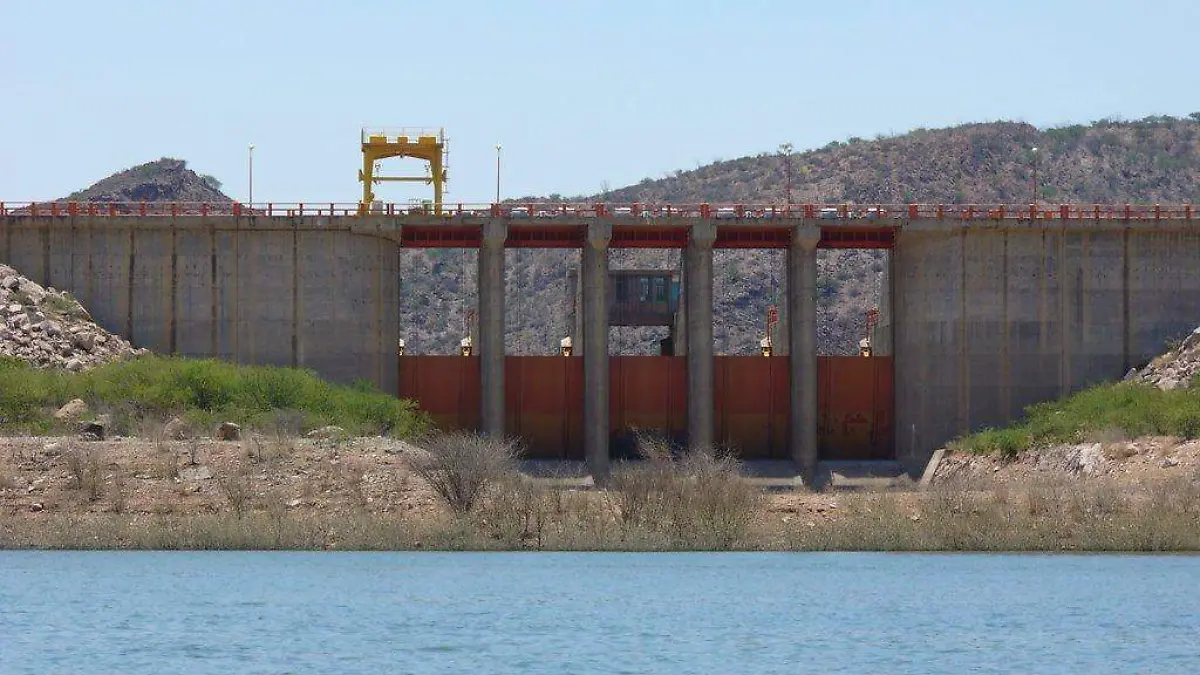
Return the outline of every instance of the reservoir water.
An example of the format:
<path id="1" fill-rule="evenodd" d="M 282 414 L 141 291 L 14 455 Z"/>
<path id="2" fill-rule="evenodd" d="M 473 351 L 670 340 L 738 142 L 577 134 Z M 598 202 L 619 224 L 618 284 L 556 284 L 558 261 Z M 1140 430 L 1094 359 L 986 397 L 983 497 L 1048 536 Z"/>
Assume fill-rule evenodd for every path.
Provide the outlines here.
<path id="1" fill-rule="evenodd" d="M 929 675 L 965 673 L 1200 673 L 1200 557 L 846 554 L 586 554 L 0 552 L 0 674 L 112 673 L 170 675 L 453 673 L 918 673 Z"/>

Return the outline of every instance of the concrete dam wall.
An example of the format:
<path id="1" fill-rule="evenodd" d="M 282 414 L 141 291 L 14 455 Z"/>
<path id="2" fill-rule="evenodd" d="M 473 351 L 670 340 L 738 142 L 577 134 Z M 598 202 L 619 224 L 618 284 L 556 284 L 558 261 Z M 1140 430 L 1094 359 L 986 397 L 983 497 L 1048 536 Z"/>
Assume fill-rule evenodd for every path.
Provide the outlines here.
<path id="1" fill-rule="evenodd" d="M 1100 381 L 1115 379 L 1163 351 L 1168 341 L 1185 335 L 1200 322 L 1200 233 L 1189 213 L 1183 218 L 1018 219 L 896 218 L 885 222 L 789 218 L 774 222 L 697 219 L 628 224 L 608 217 L 545 222 L 497 217 L 445 217 L 36 216 L 0 216 L 0 259 L 42 284 L 72 291 L 104 327 L 158 353 L 220 358 L 235 362 L 308 367 L 335 381 L 370 380 L 386 392 L 398 392 L 398 245 L 481 247 L 480 279 L 502 275 L 505 248 L 560 233 L 553 245 L 605 248 L 584 236 L 603 228 L 614 246 L 646 245 L 645 236 L 668 233 L 658 244 L 683 247 L 703 263 L 715 244 L 738 245 L 738 237 L 754 228 L 749 246 L 789 247 L 797 283 L 788 283 L 792 337 L 789 353 L 789 444 L 802 434 L 815 434 L 818 406 L 816 368 L 794 357 L 805 353 L 815 361 L 815 342 L 796 339 L 815 336 L 815 282 L 805 274 L 818 246 L 848 245 L 892 248 L 875 342 L 878 355 L 892 357 L 895 408 L 879 413 L 894 434 L 895 455 L 917 474 L 935 448 L 958 435 L 1018 418 L 1028 404 L 1055 399 Z M 503 283 L 486 285 L 489 302 L 480 306 L 479 340 L 480 378 L 484 430 L 504 430 Z M 688 384 L 688 428 L 716 429 L 703 389 Z M 592 437 L 607 440 L 607 408 L 602 409 Z M 854 384 L 836 377 L 825 385 L 833 395 Z M 606 357 L 588 378 L 607 381 Z M 597 340 L 609 330 L 603 322 L 592 328 Z M 596 258 L 593 272 L 604 271 L 607 258 Z M 695 228 L 711 236 L 698 245 Z M 686 275 L 689 286 L 707 273 Z"/>
<path id="2" fill-rule="evenodd" d="M 397 244 L 377 232 L 363 231 L 355 219 L 303 218 L 284 219 L 216 217 L 194 218 L 76 216 L 56 218 L 5 217 L 0 233 L 0 259 L 41 284 L 71 291 L 101 326 L 157 353 L 197 357 L 216 357 L 238 363 L 308 367 L 334 381 L 370 380 L 386 392 L 396 392 L 398 320 L 397 277 Z"/>
<path id="3" fill-rule="evenodd" d="M 899 458 L 921 465 L 933 449 L 958 435 L 1015 420 L 1029 404 L 1056 399 L 1101 381 L 1116 379 L 1162 352 L 1168 341 L 1186 335 L 1200 323 L 1200 232 L 1179 222 L 1062 221 L 1038 223 L 981 223 L 952 227 L 943 222 L 908 222 L 898 233 L 890 273 L 895 368 L 896 440 Z"/>

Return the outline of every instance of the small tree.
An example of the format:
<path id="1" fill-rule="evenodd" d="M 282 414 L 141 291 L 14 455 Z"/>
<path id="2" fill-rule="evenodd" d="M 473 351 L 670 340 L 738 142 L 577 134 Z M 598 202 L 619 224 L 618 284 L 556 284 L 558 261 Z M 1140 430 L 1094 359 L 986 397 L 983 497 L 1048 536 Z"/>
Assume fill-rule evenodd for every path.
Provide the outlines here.
<path id="1" fill-rule="evenodd" d="M 222 187 L 222 182 L 212 175 L 205 174 L 200 176 L 201 180 L 210 187 L 215 190 L 220 191 Z"/>
<path id="2" fill-rule="evenodd" d="M 411 469 L 431 487 L 440 499 L 457 515 L 467 514 L 476 506 L 489 486 L 515 473 L 519 446 L 517 441 L 510 439 L 498 439 L 467 432 L 450 432 L 432 436 L 422 443 L 426 453 L 410 462 Z"/>

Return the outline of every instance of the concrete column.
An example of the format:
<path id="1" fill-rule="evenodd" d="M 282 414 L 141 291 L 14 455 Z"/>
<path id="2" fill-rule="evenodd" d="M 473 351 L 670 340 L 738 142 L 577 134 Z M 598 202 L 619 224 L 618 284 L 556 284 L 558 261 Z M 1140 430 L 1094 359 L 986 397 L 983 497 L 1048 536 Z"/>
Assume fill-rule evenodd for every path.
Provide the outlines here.
<path id="1" fill-rule="evenodd" d="M 609 471 L 609 391 L 610 375 L 608 346 L 609 324 L 607 293 L 609 270 L 609 243 L 611 236 L 611 224 L 606 222 L 593 222 L 588 225 L 588 236 L 581 255 L 582 322 L 582 344 L 584 364 L 584 444 L 588 468 L 596 483 L 602 483 L 607 479 Z"/>
<path id="2" fill-rule="evenodd" d="M 714 425 L 713 293 L 713 246 L 716 236 L 715 223 L 702 221 L 692 225 L 688 247 L 685 252 L 685 278 L 688 397 L 688 439 L 691 448 L 711 448 L 715 442 Z"/>
<path id="3" fill-rule="evenodd" d="M 501 220 L 489 220 L 484 222 L 482 244 L 478 257 L 479 306 L 478 310 L 479 334 L 476 347 L 480 357 L 481 379 L 481 431 L 488 436 L 502 438 L 505 432 L 504 385 L 505 329 L 505 242 L 507 235 L 507 225 Z"/>
<path id="4" fill-rule="evenodd" d="M 687 290 L 686 252 L 680 252 L 684 256 L 683 263 L 680 267 L 679 280 L 681 291 L 676 311 L 671 328 L 674 342 L 672 355 L 682 357 L 687 355 L 687 342 L 688 338 L 687 327 Z"/>
<path id="5" fill-rule="evenodd" d="M 807 484 L 812 485 L 818 464 L 817 430 L 818 411 L 817 392 L 816 286 L 817 268 L 816 250 L 820 239 L 820 228 L 811 224 L 802 224 L 794 229 L 789 251 L 787 288 L 789 329 L 790 401 L 791 454 L 798 470 Z"/>

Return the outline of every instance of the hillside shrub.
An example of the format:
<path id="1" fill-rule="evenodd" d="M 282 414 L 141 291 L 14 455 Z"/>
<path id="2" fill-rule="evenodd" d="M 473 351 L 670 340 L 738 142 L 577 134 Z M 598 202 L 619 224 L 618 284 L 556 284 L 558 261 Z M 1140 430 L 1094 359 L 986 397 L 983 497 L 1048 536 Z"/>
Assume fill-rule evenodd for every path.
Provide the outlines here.
<path id="1" fill-rule="evenodd" d="M 986 429 L 957 440 L 954 447 L 973 452 L 1013 457 L 1022 450 L 1063 443 L 1085 442 L 1092 438 L 1114 435 L 1117 431 L 1128 437 L 1147 435 L 1168 435 L 1189 439 L 1200 438 L 1200 391 L 1189 389 L 1166 391 L 1142 383 L 1123 382 L 1093 386 L 1059 401 L 1036 404 L 1027 408 L 1023 419 L 1003 429 Z"/>
<path id="2" fill-rule="evenodd" d="M 252 426 L 268 426 L 276 420 L 278 410 L 292 410 L 303 416 L 303 426 L 308 428 L 334 424 L 356 434 L 385 434 L 406 438 L 426 431 L 428 420 L 411 401 L 400 400 L 366 384 L 340 385 L 321 380 L 314 372 L 302 369 L 237 365 L 218 361 L 150 356 L 108 364 L 83 373 L 35 369 L 21 361 L 0 359 L 0 429 L 20 429 L 42 433 L 53 426 L 52 412 L 73 397 L 85 400 L 93 410 L 119 410 L 122 417 L 163 418 L 180 414 L 201 425 L 224 420 Z"/>

